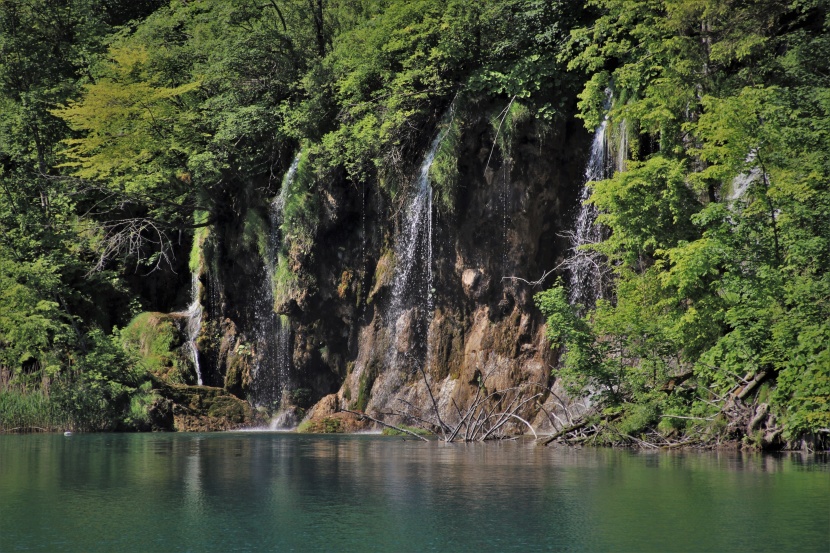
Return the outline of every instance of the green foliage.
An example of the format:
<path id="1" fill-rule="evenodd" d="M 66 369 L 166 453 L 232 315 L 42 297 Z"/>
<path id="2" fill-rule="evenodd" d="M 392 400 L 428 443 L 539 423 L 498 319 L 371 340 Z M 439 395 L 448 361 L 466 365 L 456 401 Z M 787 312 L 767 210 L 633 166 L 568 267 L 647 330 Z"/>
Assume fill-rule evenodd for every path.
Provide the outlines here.
<path id="1" fill-rule="evenodd" d="M 821 429 L 830 428 L 830 329 L 826 324 L 804 329 L 799 333 L 797 346 L 778 376 L 778 385 L 773 398 L 781 407 L 787 418 L 786 429 L 787 436 L 792 438 Z"/>
<path id="2" fill-rule="evenodd" d="M 55 350 L 56 343 L 68 338 L 70 331 L 66 323 L 62 321 L 58 303 L 48 296 L 49 290 L 55 290 L 59 285 L 59 278 L 54 267 L 42 258 L 33 262 L 16 262 L 0 258 L 0 342 L 4 346 L 0 350 L 0 364 L 18 370 L 33 363 L 39 364 L 48 373 L 55 373 L 59 352 Z"/>
<path id="3" fill-rule="evenodd" d="M 458 162 L 460 143 L 463 130 L 463 123 L 460 117 L 456 117 L 454 111 L 450 110 L 450 121 L 444 123 L 439 130 L 440 134 L 440 142 L 429 170 L 430 185 L 433 189 L 433 201 L 440 211 L 450 214 L 454 212 L 456 207 L 456 195 L 458 190 L 459 180 Z"/>
<path id="4" fill-rule="evenodd" d="M 599 221 L 610 230 L 608 238 L 594 248 L 606 256 L 617 277 L 615 295 L 581 319 L 569 312 L 562 289 L 545 292 L 536 299 L 548 319 L 548 336 L 566 347 L 563 374 L 592 386 L 601 386 L 598 367 L 617 362 L 616 395 L 605 400 L 627 404 L 618 429 L 629 434 L 655 425 L 664 432 L 721 432 L 717 404 L 744 385 L 741 379 L 765 373 L 776 387 L 747 402 L 769 400 L 776 418 L 767 420 L 790 439 L 826 428 L 830 392 L 826 385 L 830 244 L 828 166 L 830 115 L 826 5 L 797 6 L 773 0 L 752 7 L 731 2 L 596 0 L 596 21 L 573 31 L 563 58 L 571 67 L 588 73 L 579 108 L 588 128 L 596 128 L 605 116 L 628 129 L 633 160 L 607 181 L 595 183 L 590 201 L 600 210 Z M 662 413 L 686 417 L 687 422 L 657 417 Z M 676 387 L 671 380 L 682 374 L 686 383 Z"/>
<path id="5" fill-rule="evenodd" d="M 175 319 L 176 315 L 168 315 L 150 312 L 139 314 L 120 333 L 120 343 L 124 348 L 138 359 L 145 370 L 160 378 L 172 383 L 179 384 L 195 383 L 196 379 L 195 370 L 189 357 L 183 349 L 185 338 Z"/>
<path id="6" fill-rule="evenodd" d="M 830 286 L 830 38 L 827 6 L 820 2 L 676 0 L 592 0 L 588 5 L 542 0 L 293 0 L 259 3 L 243 0 L 128 4 L 93 0 L 59 0 L 48 5 L 12 0 L 0 3 L 0 259 L 0 367 L 10 378 L 20 412 L 54 411 L 84 429 L 142 426 L 151 399 L 130 355 L 139 352 L 150 371 L 188 382 L 190 369 L 176 355 L 175 324 L 138 317 L 121 335 L 126 351 L 105 334 L 138 311 L 134 270 L 158 268 L 191 245 L 190 270 L 203 272 L 211 226 L 217 221 L 242 220 L 239 246 L 273 262 L 274 307 L 281 310 L 314 288 L 314 278 L 300 268 L 313 259 L 333 188 L 361 189 L 378 180 L 381 193 L 393 199 L 410 180 L 430 136 L 445 133 L 430 171 L 437 208 L 448 215 L 457 208 L 460 151 L 466 127 L 484 105 L 505 107 L 491 118 L 500 153 L 508 159 L 518 131 L 533 123 L 537 129 L 567 112 L 578 87 L 580 115 L 591 130 L 608 116 L 615 153 L 629 156 L 623 171 L 594 184 L 592 198 L 609 237 L 596 247 L 614 271 L 615 295 L 580 317 L 560 284 L 536 297 L 550 337 L 564 351 L 561 374 L 574 393 L 587 393 L 619 410 L 621 431 L 634 434 L 646 426 L 681 432 L 722 425 L 712 398 L 729 397 L 747 375 L 767 374 L 773 390 L 763 393 L 788 438 L 828 428 L 827 352 Z M 273 252 L 261 198 L 271 197 L 299 144 L 304 152 L 295 177 L 286 181 L 278 251 Z M 379 261 L 371 298 L 395 271 L 391 253 Z M 376 372 L 366 368 L 354 402 L 365 408 Z M 668 386 L 682 374 L 682 386 Z"/>
<path id="7" fill-rule="evenodd" d="M 614 260 L 618 260 L 628 267 L 635 267 L 644 261 L 652 259 L 662 251 L 675 246 L 680 240 L 687 240 L 694 237 L 694 230 L 690 218 L 697 205 L 695 196 L 685 183 L 685 163 L 656 155 L 642 163 L 629 162 L 625 171 L 616 173 L 612 179 L 595 183 L 590 201 L 601 211 L 597 220 L 615 231 L 599 250 Z"/>
<path id="8" fill-rule="evenodd" d="M 135 397 L 149 394 L 149 386 L 142 387 L 142 374 L 135 369 L 135 362 L 131 355 L 121 347 L 117 337 L 107 336 L 97 329 L 87 335 L 89 349 L 78 357 L 73 367 L 73 374 L 53 384 L 51 391 L 51 399 L 59 413 L 66 419 L 73 430 L 90 431 L 114 430 L 135 422 L 137 408 L 132 404 Z M 146 406 L 150 402 L 138 400 L 138 406 Z"/>
<path id="9" fill-rule="evenodd" d="M 619 371 L 619 364 L 615 362 L 608 343 L 601 342 L 593 332 L 589 320 L 578 316 L 577 311 L 578 306 L 572 306 L 568 303 L 567 290 L 559 283 L 553 287 L 536 295 L 535 300 L 537 306 L 546 318 L 546 334 L 553 344 L 564 351 L 564 362 L 559 375 L 563 380 L 569 393 L 575 396 L 585 396 L 594 391 L 612 400 L 618 395 L 621 382 Z"/>

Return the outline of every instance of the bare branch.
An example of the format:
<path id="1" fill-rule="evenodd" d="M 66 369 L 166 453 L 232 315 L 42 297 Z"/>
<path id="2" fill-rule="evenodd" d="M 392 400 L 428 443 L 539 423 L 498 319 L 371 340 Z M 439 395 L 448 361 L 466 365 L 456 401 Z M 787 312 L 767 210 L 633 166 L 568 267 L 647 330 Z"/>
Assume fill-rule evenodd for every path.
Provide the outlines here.
<path id="1" fill-rule="evenodd" d="M 346 409 L 341 409 L 342 411 L 356 415 L 361 418 L 365 418 L 385 427 L 393 429 L 397 431 L 405 433 L 413 436 L 424 441 L 429 441 L 424 437 L 404 428 L 389 424 L 379 420 L 364 413 L 353 411 Z"/>

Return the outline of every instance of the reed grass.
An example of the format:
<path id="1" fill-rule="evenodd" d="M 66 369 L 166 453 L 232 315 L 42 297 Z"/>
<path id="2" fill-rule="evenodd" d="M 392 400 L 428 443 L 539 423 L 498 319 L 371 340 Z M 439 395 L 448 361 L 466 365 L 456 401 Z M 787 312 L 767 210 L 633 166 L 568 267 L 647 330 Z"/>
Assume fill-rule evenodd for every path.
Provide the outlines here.
<path id="1" fill-rule="evenodd" d="M 22 433 L 29 432 L 46 432 L 60 430 L 67 426 L 67 422 L 59 413 L 47 394 L 41 391 L 25 392 L 13 389 L 0 390 L 0 433 L 18 432 Z"/>

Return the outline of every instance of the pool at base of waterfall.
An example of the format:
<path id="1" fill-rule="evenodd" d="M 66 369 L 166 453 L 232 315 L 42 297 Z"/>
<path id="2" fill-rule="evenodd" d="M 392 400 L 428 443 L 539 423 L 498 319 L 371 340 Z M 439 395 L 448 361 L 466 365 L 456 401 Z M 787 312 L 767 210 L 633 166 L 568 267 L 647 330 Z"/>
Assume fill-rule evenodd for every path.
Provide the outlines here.
<path id="1" fill-rule="evenodd" d="M 766 454 L 733 452 L 644 452 L 597 449 L 548 448 L 525 441 L 478 444 L 447 444 L 378 436 L 316 436 L 264 433 L 0 435 L 0 551 L 169 552 L 292 551 L 477 551 L 826 551 L 830 541 L 830 466 L 826 455 Z"/>

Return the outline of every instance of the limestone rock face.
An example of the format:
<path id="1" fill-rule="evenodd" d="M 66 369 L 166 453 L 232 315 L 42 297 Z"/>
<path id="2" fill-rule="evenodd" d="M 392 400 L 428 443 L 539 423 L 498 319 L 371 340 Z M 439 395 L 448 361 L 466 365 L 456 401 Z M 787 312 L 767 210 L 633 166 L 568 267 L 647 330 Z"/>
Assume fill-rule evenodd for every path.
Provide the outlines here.
<path id="1" fill-rule="evenodd" d="M 533 303 L 533 294 L 544 288 L 529 284 L 559 263 L 567 253 L 568 242 L 561 235 L 570 228 L 581 184 L 584 159 L 588 137 L 580 128 L 559 125 L 542 133 L 531 123 L 517 129 L 511 150 L 490 155 L 495 135 L 486 118 L 466 126 L 458 151 L 459 180 L 454 198 L 454 212 L 447 214 L 434 206 L 432 226 L 432 287 L 422 298 L 411 298 L 403 309 L 394 310 L 392 292 L 399 277 L 394 244 L 403 224 L 400 205 L 390 205 L 382 194 L 342 194 L 326 208 L 338 213 L 319 229 L 315 250 L 303 268 L 319 286 L 292 319 L 296 334 L 294 360 L 298 374 L 319 376 L 312 385 L 319 402 L 308 412 L 307 421 L 324 428 L 322 421 L 348 418 L 339 409 L 362 411 L 381 419 L 397 412 L 433 420 L 435 408 L 446 421 L 458 417 L 456 407 L 470 404 L 479 389 L 489 393 L 518 388 L 540 392 L 539 402 L 530 402 L 520 414 L 540 430 L 549 429 L 551 417 L 571 407 L 550 372 L 557 361 L 544 334 L 544 320 Z M 520 434 L 528 429 L 518 422 L 507 425 Z M 391 423 L 413 423 L 400 416 Z M 550 287 L 555 274 L 542 284 Z"/>
<path id="2" fill-rule="evenodd" d="M 541 285 L 530 284 L 563 261 L 569 244 L 562 234 L 573 226 L 589 137 L 579 124 L 523 122 L 513 125 L 508 148 L 499 142 L 487 113 L 498 113 L 504 106 L 482 105 L 468 114 L 454 149 L 458 177 L 454 184 L 430 184 L 441 202 L 433 205 L 420 239 L 427 238 L 417 249 L 419 285 L 400 294 L 404 264 L 398 246 L 408 224 L 406 198 L 414 190 L 425 190 L 415 181 L 431 139 L 426 131 L 422 144 L 398 170 L 414 177 L 395 195 L 373 178 L 356 184 L 339 172 L 313 176 L 314 224 L 303 241 L 285 242 L 280 258 L 267 260 L 258 245 L 281 239 L 276 225 L 268 220 L 271 200 L 279 189 L 252 186 L 248 195 L 229 204 L 204 246 L 204 272 L 200 275 L 204 316 L 198 344 L 204 382 L 239 398 L 252 398 L 256 378 L 264 371 L 279 371 L 280 389 L 272 396 L 296 413 L 306 413 L 305 428 L 314 432 L 364 428 L 369 423 L 341 410 L 346 409 L 381 418 L 398 412 L 428 420 L 451 420 L 482 391 L 506 407 L 517 392 L 539 391 L 538 401 L 529 402 L 519 414 L 539 429 L 569 405 L 550 374 L 556 359 L 544 335 L 543 318 L 533 303 L 533 294 L 553 283 L 554 275 Z M 275 310 L 283 316 L 279 328 L 290 328 L 282 366 L 272 348 L 275 326 L 266 324 Z M 192 417 L 192 402 L 173 399 L 175 425 L 190 428 L 208 427 Z M 284 264 L 279 289 L 272 288 L 276 261 Z M 229 425 L 243 420 L 228 402 Z M 252 240 L 251 228 L 274 234 Z M 507 426 L 518 433 L 528 430 L 518 422 Z M 397 422 L 412 423 L 412 418 L 400 417 Z"/>
<path id="3" fill-rule="evenodd" d="M 461 280 L 464 293 L 469 299 L 477 300 L 485 296 L 490 291 L 490 279 L 489 275 L 485 276 L 481 270 L 477 269 L 464 269 Z"/>

